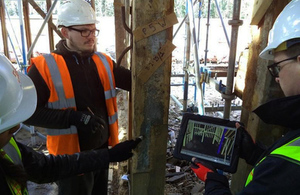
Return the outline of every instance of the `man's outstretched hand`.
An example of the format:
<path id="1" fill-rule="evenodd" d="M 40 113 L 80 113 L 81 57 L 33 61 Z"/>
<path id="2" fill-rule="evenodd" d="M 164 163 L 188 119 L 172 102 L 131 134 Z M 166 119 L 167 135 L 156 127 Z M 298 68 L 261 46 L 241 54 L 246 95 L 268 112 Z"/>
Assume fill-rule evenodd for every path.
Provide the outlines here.
<path id="1" fill-rule="evenodd" d="M 109 161 L 112 162 L 119 162 L 124 161 L 128 159 L 133 156 L 132 150 L 136 148 L 136 147 L 142 140 L 141 138 L 137 138 L 134 140 L 128 140 L 120 143 L 116 145 L 112 148 L 108 150 L 109 156 Z"/>

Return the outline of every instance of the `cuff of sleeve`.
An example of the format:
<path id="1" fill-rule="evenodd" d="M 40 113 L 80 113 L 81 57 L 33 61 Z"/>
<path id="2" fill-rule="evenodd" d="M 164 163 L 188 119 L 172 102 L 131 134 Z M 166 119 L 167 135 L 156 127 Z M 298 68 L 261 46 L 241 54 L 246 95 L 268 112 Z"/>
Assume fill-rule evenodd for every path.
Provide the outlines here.
<path id="1" fill-rule="evenodd" d="M 262 155 L 265 151 L 265 149 L 258 144 L 256 144 L 255 150 L 254 150 L 252 155 L 251 155 L 250 159 L 247 159 L 246 161 L 248 164 L 253 166 L 258 162 Z"/>
<path id="2" fill-rule="evenodd" d="M 69 113 L 69 125 L 76 125 L 74 126 L 78 125 L 79 122 L 81 118 L 82 113 L 71 109 L 68 109 Z"/>
<path id="3" fill-rule="evenodd" d="M 215 173 L 210 172 L 207 174 L 207 178 L 205 184 L 205 194 L 219 194 L 226 195 L 231 194 L 229 187 L 229 185 L 228 180 L 226 176 Z"/>
<path id="4" fill-rule="evenodd" d="M 210 172 L 208 173 L 207 174 L 207 178 L 206 182 L 210 181 L 208 180 L 221 183 L 226 186 L 229 187 L 228 180 L 226 176 L 216 173 Z"/>

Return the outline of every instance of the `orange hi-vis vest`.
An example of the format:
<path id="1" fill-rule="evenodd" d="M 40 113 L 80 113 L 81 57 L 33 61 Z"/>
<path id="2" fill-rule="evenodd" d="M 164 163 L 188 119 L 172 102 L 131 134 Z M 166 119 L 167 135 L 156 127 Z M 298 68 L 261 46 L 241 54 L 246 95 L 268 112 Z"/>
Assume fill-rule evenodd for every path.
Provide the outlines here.
<path id="1" fill-rule="evenodd" d="M 35 65 L 50 90 L 50 96 L 48 102 L 48 108 L 57 109 L 63 109 L 72 108 L 76 110 L 76 106 L 72 82 L 67 66 L 62 56 L 57 54 L 51 53 L 52 54 L 47 54 L 33 58 L 31 62 Z M 92 57 L 92 58 L 96 65 L 101 82 L 103 86 L 105 95 L 109 126 L 110 136 L 108 141 L 109 145 L 113 146 L 119 143 L 118 136 L 118 118 L 116 96 L 115 81 L 113 73 L 113 63 L 110 57 L 102 53 L 96 52 Z M 67 129 L 47 129 L 47 147 L 50 154 L 58 155 L 61 154 L 72 154 L 80 152 L 79 140 L 78 139 L 77 129 L 74 125 Z"/>

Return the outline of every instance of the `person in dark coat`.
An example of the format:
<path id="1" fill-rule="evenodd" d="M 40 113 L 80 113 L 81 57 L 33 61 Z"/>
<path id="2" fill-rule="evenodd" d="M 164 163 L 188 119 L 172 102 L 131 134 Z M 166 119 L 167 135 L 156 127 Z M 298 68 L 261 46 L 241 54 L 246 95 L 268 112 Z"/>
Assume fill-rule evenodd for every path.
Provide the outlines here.
<path id="1" fill-rule="evenodd" d="M 258 107 L 254 111 L 265 123 L 276 125 L 280 125 L 289 129 L 287 133 L 270 147 L 266 149 L 253 142 L 252 138 L 248 133 L 241 125 L 237 124 L 236 125 L 241 136 L 241 149 L 240 158 L 245 159 L 247 163 L 254 166 L 249 176 L 243 189 L 239 194 L 261 194 L 265 195 L 270 194 L 295 194 L 299 194 L 300 190 L 300 115 L 300 21 L 300 15 L 299 10 L 300 4 L 300 0 L 293 0 L 285 7 L 278 17 L 269 33 L 269 38 L 267 47 L 260 53 L 260 57 L 264 59 L 273 60 L 275 63 L 268 66 L 269 71 L 281 88 L 286 97 L 270 101 Z M 200 163 L 198 159 L 195 159 L 195 164 L 192 169 L 198 177 L 205 181 L 205 194 L 213 195 L 218 194 L 231 194 L 227 178 L 222 175 L 217 173 L 211 165 Z"/>

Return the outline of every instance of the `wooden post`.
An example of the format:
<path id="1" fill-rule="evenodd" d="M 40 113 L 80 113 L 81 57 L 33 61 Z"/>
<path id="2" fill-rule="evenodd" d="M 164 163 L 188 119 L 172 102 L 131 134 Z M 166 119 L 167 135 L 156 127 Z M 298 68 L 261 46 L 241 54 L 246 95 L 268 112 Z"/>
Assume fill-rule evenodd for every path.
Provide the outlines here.
<path id="1" fill-rule="evenodd" d="M 125 48 L 126 46 L 124 41 L 125 37 L 125 29 L 123 28 L 122 19 L 122 14 L 121 7 L 123 6 L 122 1 L 123 0 L 114 0 L 114 6 L 115 24 L 115 32 L 117 32 L 115 38 L 115 42 L 116 58 L 114 59 L 118 59 L 120 55 Z"/>
<path id="2" fill-rule="evenodd" d="M 8 39 L 7 41 L 8 36 L 6 27 L 5 14 L 5 7 L 4 0 L 0 0 L 0 16 L 1 24 L 2 34 L 4 50 L 4 55 L 8 58 L 10 59 L 8 45 Z"/>
<path id="3" fill-rule="evenodd" d="M 34 0 L 27 0 L 30 5 L 34 8 L 36 12 L 40 14 L 40 15 L 44 20 L 46 17 L 46 13 L 43 12 L 43 11 Z M 57 34 L 60 38 L 64 38 L 63 37 L 60 31 L 58 30 L 53 22 L 49 20 L 48 23 L 48 24 Z"/>
<path id="4" fill-rule="evenodd" d="M 122 66 L 126 68 L 130 69 L 129 64 L 130 66 L 131 56 L 130 42 L 133 37 L 130 37 L 130 33 L 126 31 L 124 27 L 123 22 L 125 22 L 125 25 L 130 25 L 129 17 L 130 13 L 130 6 L 123 0 L 114 0 L 115 27 L 115 48 L 116 54 L 115 59 L 117 63 L 117 66 Z M 128 118 L 131 118 L 130 107 L 131 105 L 129 101 L 129 95 L 127 91 L 120 91 L 118 94 L 118 100 L 122 100 L 122 103 L 118 105 L 118 111 L 119 117 L 125 118 L 126 116 L 127 120 L 119 120 L 119 129 L 123 129 L 124 132 L 118 132 L 120 133 L 124 133 L 128 139 L 131 139 L 131 125 L 131 120 Z M 127 7 L 128 9 L 124 8 Z"/>
<path id="5" fill-rule="evenodd" d="M 22 2 L 23 8 L 24 22 L 24 26 L 26 38 L 27 49 L 28 51 L 32 43 L 31 36 L 30 22 L 29 11 L 29 7 L 28 0 L 23 0 L 23 4 Z M 28 62 L 31 59 L 27 59 Z"/>
<path id="6" fill-rule="evenodd" d="M 142 135 L 144 139 L 138 147 L 132 161 L 130 179 L 130 194 L 157 195 L 164 194 L 166 154 L 168 129 L 168 113 L 170 93 L 171 57 L 171 53 L 174 48 L 171 43 L 173 27 L 171 26 L 167 28 L 168 24 L 167 16 L 173 13 L 174 7 L 174 0 L 146 0 L 144 1 L 133 1 L 133 32 L 134 36 L 133 43 L 132 68 L 133 79 L 132 92 L 132 109 L 133 115 L 132 119 L 133 129 L 133 138 Z"/>
<path id="7" fill-rule="evenodd" d="M 95 0 L 91 0 L 90 3 L 92 8 L 95 10 Z"/>
<path id="8" fill-rule="evenodd" d="M 53 30 L 51 25 L 52 21 L 52 16 L 51 16 L 48 21 L 48 29 L 49 43 L 50 51 L 51 53 L 54 49 L 54 37 Z M 47 11 L 49 11 L 51 7 L 52 3 L 51 0 L 48 0 L 46 1 L 47 5 Z"/>

